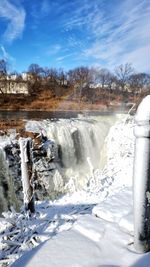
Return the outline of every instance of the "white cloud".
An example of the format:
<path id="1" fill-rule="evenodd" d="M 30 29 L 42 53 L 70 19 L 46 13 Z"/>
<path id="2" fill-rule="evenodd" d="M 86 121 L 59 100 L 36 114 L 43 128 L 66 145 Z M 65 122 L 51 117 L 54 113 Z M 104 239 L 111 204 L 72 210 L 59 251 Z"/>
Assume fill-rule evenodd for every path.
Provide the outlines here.
<path id="1" fill-rule="evenodd" d="M 9 68 L 10 70 L 14 70 L 14 69 L 16 65 L 16 61 L 14 57 L 13 57 L 8 53 L 3 45 L 0 45 L 0 57 L 7 61 L 8 65 L 9 63 Z"/>
<path id="2" fill-rule="evenodd" d="M 137 71 L 146 72 L 150 72 L 150 55 L 149 57 L 150 51 L 150 44 L 148 44 L 146 45 L 141 47 L 130 53 L 125 54 L 123 58 L 123 63 L 128 62 L 134 62 L 134 65 Z"/>
<path id="3" fill-rule="evenodd" d="M 78 0 L 74 1 L 70 1 L 70 2 L 68 7 L 70 11 L 69 18 L 68 16 L 64 23 L 64 27 L 67 29 L 71 29 L 75 28 L 86 27 L 91 24 L 93 20 L 97 14 L 98 13 L 100 18 L 100 12 L 99 8 L 102 6 L 103 0 L 97 1 L 93 1 L 85 0 L 83 1 Z"/>
<path id="4" fill-rule="evenodd" d="M 4 47 L 4 46 L 1 45 L 0 48 L 2 53 L 2 57 L 7 60 L 9 57 L 9 55 L 6 51 Z"/>
<path id="5" fill-rule="evenodd" d="M 71 54 L 69 54 L 56 58 L 56 61 L 60 61 L 58 62 L 63 61 L 65 60 L 65 59 L 74 55 L 72 52 Z"/>
<path id="6" fill-rule="evenodd" d="M 53 7 L 53 5 L 51 1 L 47 0 L 38 1 L 34 0 L 36 1 L 31 1 L 30 6 L 30 12 L 32 16 L 34 19 L 34 23 L 40 22 L 41 20 L 42 19 L 49 15 Z M 37 24 L 35 27 L 36 30 L 37 26 Z"/>
<path id="7" fill-rule="evenodd" d="M 101 60 L 106 62 L 106 66 L 112 68 L 116 65 L 127 61 L 131 62 L 135 65 L 141 69 L 145 69 L 150 71 L 150 65 L 148 68 L 148 60 L 150 63 L 150 48 L 149 44 L 150 28 L 150 8 L 149 4 L 147 0 L 137 0 L 131 1 L 127 0 L 122 2 L 119 6 L 111 10 L 111 14 L 107 14 L 103 11 L 95 17 L 89 26 L 90 31 L 93 36 L 94 42 L 84 50 L 83 54 L 85 57 L 94 58 L 97 60 Z"/>
<path id="8" fill-rule="evenodd" d="M 53 56 L 51 55 L 55 55 L 60 52 L 62 48 L 61 45 L 57 44 L 49 46 L 46 50 L 46 55 Z"/>
<path id="9" fill-rule="evenodd" d="M 17 7 L 11 3 L 7 0 L 0 0 L 0 17 L 5 19 L 7 22 L 7 27 L 3 35 L 3 37 L 4 41 L 11 42 L 20 37 L 21 36 L 25 26 L 25 18 L 26 14 L 24 9 L 21 6 Z"/>
<path id="10" fill-rule="evenodd" d="M 50 6 L 50 2 L 47 0 L 43 0 L 41 4 L 41 11 L 44 16 L 47 16 L 49 13 L 51 9 Z"/>
<path id="11" fill-rule="evenodd" d="M 70 17 L 64 18 L 64 27 L 67 32 L 71 34 L 68 38 L 68 45 L 78 48 L 81 57 L 86 61 L 103 64 L 107 67 L 112 69 L 117 65 L 130 60 L 136 68 L 137 62 L 144 64 L 147 70 L 148 68 L 148 60 L 150 63 L 150 51 L 148 52 L 150 33 L 150 5 L 149 0 L 127 0 L 121 1 L 117 0 L 107 1 L 102 0 L 96 1 L 92 1 L 84 0 L 83 2 L 76 0 L 76 9 L 71 0 L 70 7 L 71 12 Z M 138 63 L 139 70 L 145 68 Z M 72 31 L 75 33 L 73 37 L 71 35 Z M 143 60 L 146 55 L 147 59 Z M 150 64 L 149 66 L 149 72 L 150 70 Z"/>

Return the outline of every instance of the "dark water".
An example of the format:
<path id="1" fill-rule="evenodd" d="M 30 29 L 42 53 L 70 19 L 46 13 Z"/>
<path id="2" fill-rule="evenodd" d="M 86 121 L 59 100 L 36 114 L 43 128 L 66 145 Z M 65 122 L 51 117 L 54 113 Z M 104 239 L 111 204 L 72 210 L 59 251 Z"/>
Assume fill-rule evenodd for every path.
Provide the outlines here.
<path id="1" fill-rule="evenodd" d="M 85 111 L 81 112 L 77 111 L 78 112 L 72 111 L 8 111 L 0 110 L 0 119 L 5 119 L 9 120 L 14 119 L 23 119 L 27 120 L 34 119 L 38 120 L 43 119 L 57 119 L 62 118 L 66 119 L 73 118 L 77 118 L 79 114 L 85 115 L 86 116 L 101 115 L 103 116 L 112 115 L 115 113 L 117 113 L 117 111 L 115 112 L 107 111 L 109 112 L 95 111 Z M 120 113 L 122 113 L 121 111 Z"/>
<path id="2" fill-rule="evenodd" d="M 91 112 L 84 112 L 66 111 L 0 111 L 0 119 L 12 119 L 16 118 L 21 119 L 28 119 L 26 120 L 33 119 L 50 119 L 57 118 L 55 119 L 64 118 L 68 119 L 71 118 L 77 118 L 79 114 L 88 115 L 109 115 L 112 113 L 108 112 L 101 112 L 97 111 Z"/>

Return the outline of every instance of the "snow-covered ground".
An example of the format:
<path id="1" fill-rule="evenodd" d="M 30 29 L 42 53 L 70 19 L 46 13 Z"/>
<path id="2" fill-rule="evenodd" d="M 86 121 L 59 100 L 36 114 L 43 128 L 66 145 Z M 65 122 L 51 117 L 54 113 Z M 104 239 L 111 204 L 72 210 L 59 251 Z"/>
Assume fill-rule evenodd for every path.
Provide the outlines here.
<path id="1" fill-rule="evenodd" d="M 22 213 L 18 214 L 14 211 L 13 212 L 4 214 L 7 220 L 0 220 L 1 232 L 0 238 L 2 251 L 1 256 L 0 266 L 8 266 L 9 264 L 14 267 L 31 266 L 41 267 L 46 266 L 53 267 L 57 266 L 74 267 L 127 266 L 150 266 L 150 254 L 138 254 L 134 249 L 133 209 L 132 192 L 132 178 L 134 150 L 133 121 L 125 119 L 113 125 L 105 142 L 108 153 L 107 164 L 102 172 L 99 170 L 92 170 L 90 183 L 81 191 L 79 191 L 65 195 L 61 198 L 52 202 L 38 202 L 36 205 L 36 213 L 34 217 L 30 218 Z"/>

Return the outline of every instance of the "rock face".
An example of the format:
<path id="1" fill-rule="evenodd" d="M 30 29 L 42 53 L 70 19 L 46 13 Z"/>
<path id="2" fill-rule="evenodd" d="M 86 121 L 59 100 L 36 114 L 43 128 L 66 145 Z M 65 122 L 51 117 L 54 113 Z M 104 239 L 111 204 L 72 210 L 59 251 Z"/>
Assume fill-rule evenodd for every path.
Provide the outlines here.
<path id="1" fill-rule="evenodd" d="M 51 199 L 58 194 L 63 191 L 64 183 L 62 178 L 61 169 L 59 166 L 58 149 L 57 145 L 53 141 L 49 140 L 45 137 L 43 135 L 35 134 L 34 135 L 25 133 L 25 137 L 29 136 L 33 138 L 32 158 L 33 164 L 33 168 L 32 181 L 34 189 L 35 199 L 38 200 L 42 200 L 46 198 Z M 17 210 L 22 204 L 23 197 L 21 175 L 21 168 L 20 149 L 18 140 L 17 139 L 3 147 L 0 151 L 0 163 L 1 167 L 0 176 L 0 189 L 1 201 L 0 212 L 7 209 L 12 206 Z"/>
<path id="2" fill-rule="evenodd" d="M 8 205 L 7 201 L 8 197 L 8 180 L 7 169 L 5 159 L 5 155 L 4 151 L 0 149 L 0 214 L 2 210 L 7 210 Z"/>
<path id="3" fill-rule="evenodd" d="M 60 162 L 58 155 L 58 148 L 54 141 L 49 140 L 45 137 L 41 135 L 41 143 L 37 144 L 34 138 L 33 153 L 33 161 L 34 177 L 33 181 L 35 188 L 35 193 L 36 199 L 41 200 L 45 199 L 47 197 L 48 199 L 52 198 L 61 192 L 63 192 L 63 188 L 64 184 L 61 173 Z"/>
<path id="4" fill-rule="evenodd" d="M 8 203 L 8 207 L 12 206 L 16 209 L 18 210 L 22 203 L 22 200 L 21 202 L 23 195 L 22 190 L 21 173 L 20 154 L 20 150 L 19 145 L 17 140 L 14 140 L 13 142 L 9 144 L 4 147 L 5 159 L 5 163 L 7 171 L 5 174 L 6 178 L 7 176 L 8 186 L 8 193 L 9 197 L 7 199 Z"/>

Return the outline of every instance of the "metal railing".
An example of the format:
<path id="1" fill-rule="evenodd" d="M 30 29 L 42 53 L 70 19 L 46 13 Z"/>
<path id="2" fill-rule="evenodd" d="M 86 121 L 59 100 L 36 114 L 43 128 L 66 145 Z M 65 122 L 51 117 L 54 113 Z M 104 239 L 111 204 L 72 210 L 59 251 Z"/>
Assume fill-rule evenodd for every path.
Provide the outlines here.
<path id="1" fill-rule="evenodd" d="M 135 147 L 134 172 L 134 229 L 134 244 L 136 251 L 141 253 L 145 252 L 150 251 L 150 95 L 149 95 L 143 99 L 137 110 L 135 117 L 135 124 L 134 133 L 136 138 Z"/>

